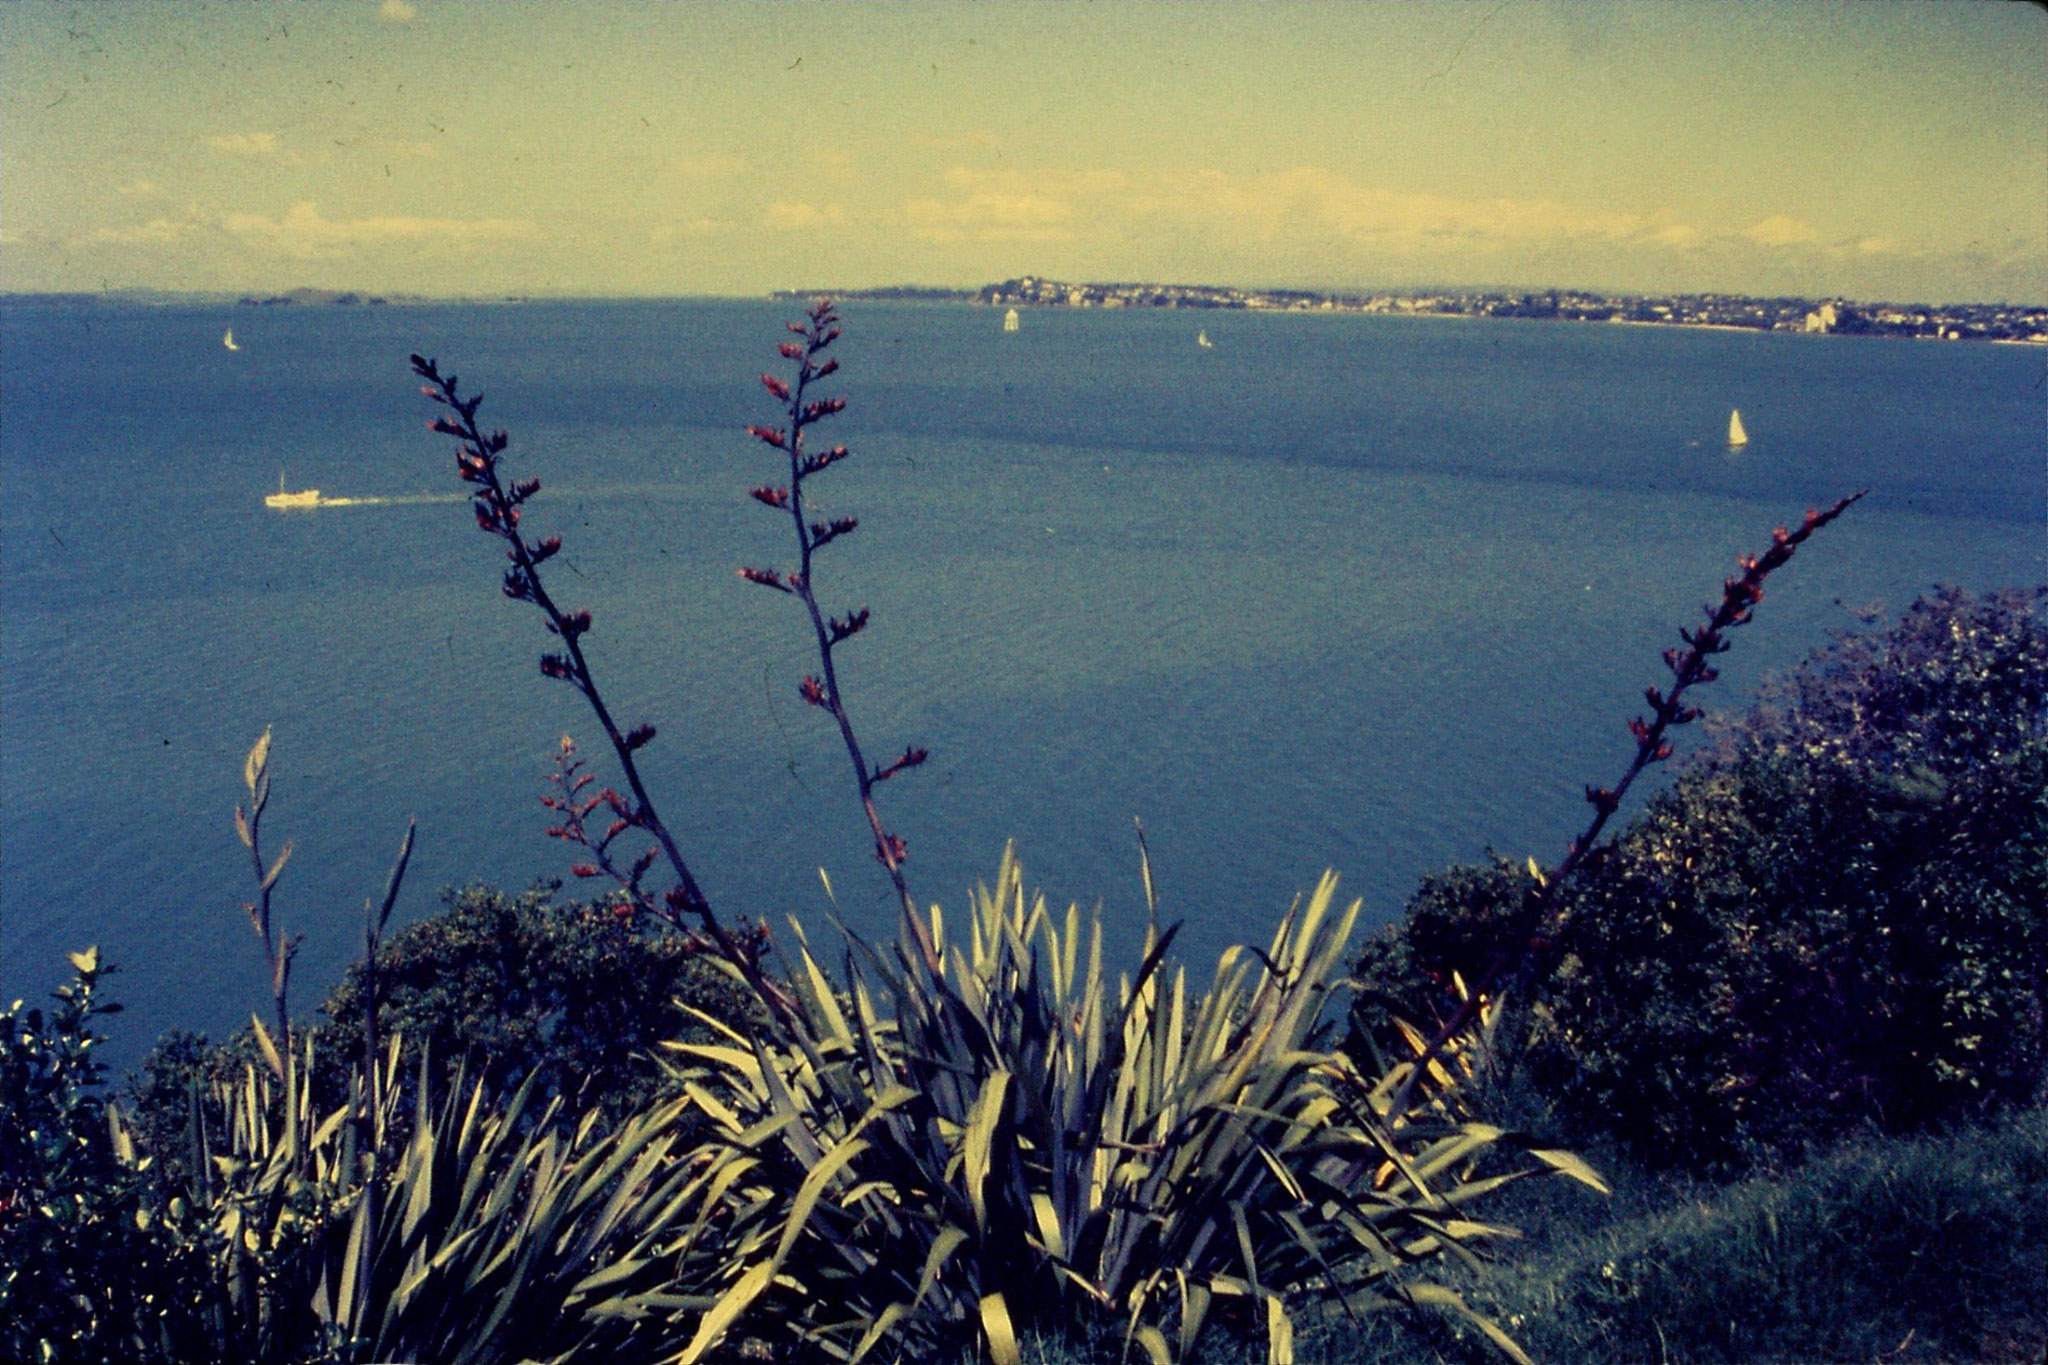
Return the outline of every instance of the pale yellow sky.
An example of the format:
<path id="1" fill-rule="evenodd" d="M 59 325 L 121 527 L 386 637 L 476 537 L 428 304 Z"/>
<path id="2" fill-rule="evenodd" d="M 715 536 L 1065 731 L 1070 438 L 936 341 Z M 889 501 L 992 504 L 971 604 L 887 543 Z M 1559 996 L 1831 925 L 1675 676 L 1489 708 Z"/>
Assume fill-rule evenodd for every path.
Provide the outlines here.
<path id="1" fill-rule="evenodd" d="M 1350 287 L 1431 283 L 1819 294 L 1935 300 L 2048 300 L 2048 14 L 2019 3 L 1567 3 L 798 5 L 437 3 L 45 5 L 0 6 L 0 288 L 270 290 L 304 284 L 425 293 L 693 294 L 896 283 L 973 285 L 1018 275 Z"/>

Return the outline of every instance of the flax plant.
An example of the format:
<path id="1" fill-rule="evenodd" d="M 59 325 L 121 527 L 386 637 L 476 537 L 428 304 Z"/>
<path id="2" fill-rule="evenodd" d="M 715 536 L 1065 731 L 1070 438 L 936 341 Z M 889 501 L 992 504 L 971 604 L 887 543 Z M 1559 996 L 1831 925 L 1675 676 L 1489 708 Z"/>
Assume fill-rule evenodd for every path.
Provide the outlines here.
<path id="1" fill-rule="evenodd" d="M 611 877 L 635 897 L 650 855 L 622 869 L 609 846 L 630 828 L 650 833 L 678 876 L 668 908 L 697 914 L 720 953 L 770 1009 L 771 1028 L 746 1035 L 706 1016 L 724 1044 L 678 1046 L 680 1081 L 713 1133 L 691 1156 L 701 1204 L 687 1236 L 668 1250 L 690 1290 L 655 1291 L 632 1301 L 643 1330 L 688 1338 L 677 1361 L 705 1360 L 744 1322 L 843 1358 L 964 1348 L 1014 1362 L 1019 1331 L 1061 1332 L 1078 1318 L 1112 1323 L 1153 1361 L 1187 1359 L 1212 1319 L 1259 1329 L 1273 1361 L 1291 1361 L 1295 1315 L 1311 1302 L 1338 1314 L 1405 1305 L 1472 1317 L 1457 1295 L 1404 1272 L 1506 1233 L 1464 1214 L 1469 1202 L 1529 1174 L 1562 1173 L 1600 1188 L 1584 1164 L 1465 1118 L 1442 1067 L 1417 1069 L 1443 1081 L 1419 1095 L 1395 1073 L 1371 1079 L 1326 1042 L 1324 1016 L 1360 906 L 1336 911 L 1334 878 L 1283 920 L 1268 951 L 1232 950 L 1201 995 L 1166 960 L 1174 931 L 1153 928 L 1136 974 L 1108 979 L 1098 921 L 1055 920 L 1007 855 L 993 889 L 975 896 L 965 943 L 950 942 L 940 910 L 920 911 L 902 872 L 908 848 L 881 820 L 874 789 L 927 757 L 916 745 L 885 766 L 867 760 L 846 706 L 835 650 L 869 623 L 868 608 L 830 616 L 815 591 L 816 553 L 858 523 L 817 513 L 805 485 L 849 452 L 806 446 L 806 431 L 846 406 L 813 390 L 837 370 L 838 314 L 821 299 L 778 348 L 794 377 L 761 376 L 787 422 L 748 430 L 787 458 L 788 483 L 753 488 L 753 499 L 790 517 L 797 555 L 794 568 L 742 568 L 739 576 L 803 602 L 821 663 L 799 694 L 834 718 L 855 774 L 858 799 L 902 911 L 899 946 L 887 953 L 851 936 L 837 980 L 825 973 L 799 925 L 789 979 L 773 980 L 724 933 L 656 814 L 633 762 L 652 727 L 619 733 L 578 644 L 590 614 L 562 611 L 542 587 L 539 570 L 560 540 L 528 541 L 517 526 L 538 481 L 503 483 L 499 458 L 509 438 L 477 427 L 477 404 L 429 360 L 412 357 L 429 397 L 455 413 L 430 424 L 463 442 L 457 461 L 481 527 L 507 543 L 506 595 L 538 606 L 566 652 L 542 657 L 542 672 L 579 688 L 610 739 L 634 797 L 584 793 L 593 780 L 565 740 L 547 805 L 561 820 L 550 832 L 590 851 L 579 875 Z M 1520 1353 L 1494 1325 L 1472 1318 L 1511 1357 Z"/>
<path id="2" fill-rule="evenodd" d="M 1187 1360 L 1213 1320 L 1263 1334 L 1269 1361 L 1291 1361 L 1297 1317 L 1416 1307 L 1471 1320 L 1515 1360 L 1519 1349 L 1446 1287 L 1412 1279 L 1409 1268 L 1511 1234 L 1469 1214 L 1471 1202 L 1530 1174 L 1561 1174 L 1603 1188 L 1583 1162 L 1486 1125 L 1449 1117 L 1435 1095 L 1405 1113 L 1391 1108 L 1395 1080 L 1370 1078 L 1327 1043 L 1324 1017 L 1361 904 L 1339 907 L 1331 876 L 1282 920 L 1267 950 L 1230 949 L 1203 993 L 1167 961 L 1173 930 L 1150 932 L 1136 973 L 1109 978 L 1099 918 L 1052 914 L 1007 853 L 992 888 L 978 891 L 957 941 L 935 907 L 925 930 L 941 965 L 931 974 L 853 940 L 839 985 L 822 968 L 798 925 L 793 973 L 802 1037 L 785 1043 L 728 1030 L 718 1045 L 672 1044 L 687 1095 L 715 1120 L 707 1158 L 730 1188 L 738 1259 L 680 1361 L 705 1360 L 745 1314 L 836 1358 L 929 1358 L 964 1349 L 1014 1363 L 1023 1334 L 1061 1335 L 1088 1321 L 1110 1325 L 1153 1362 Z"/>

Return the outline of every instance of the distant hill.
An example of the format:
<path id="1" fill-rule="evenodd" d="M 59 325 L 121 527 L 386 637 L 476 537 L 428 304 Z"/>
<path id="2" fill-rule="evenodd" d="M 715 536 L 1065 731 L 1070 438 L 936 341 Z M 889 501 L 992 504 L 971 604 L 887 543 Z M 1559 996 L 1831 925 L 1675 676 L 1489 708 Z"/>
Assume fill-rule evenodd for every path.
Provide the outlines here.
<path id="1" fill-rule="evenodd" d="M 961 301 L 969 301 L 978 294 L 976 290 L 913 285 L 896 285 L 862 289 L 804 289 L 775 291 L 772 297 L 778 300 L 807 300 L 823 296 L 841 300 Z"/>

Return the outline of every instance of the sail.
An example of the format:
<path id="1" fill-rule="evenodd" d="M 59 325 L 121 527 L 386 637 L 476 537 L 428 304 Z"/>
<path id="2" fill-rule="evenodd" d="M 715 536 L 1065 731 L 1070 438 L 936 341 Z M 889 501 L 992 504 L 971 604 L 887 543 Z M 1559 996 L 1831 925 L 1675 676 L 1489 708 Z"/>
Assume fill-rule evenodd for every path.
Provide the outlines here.
<path id="1" fill-rule="evenodd" d="M 1013 308 L 1007 311 L 1004 320 L 1003 330 L 1007 333 L 1020 331 L 1020 321 L 1018 312 Z"/>
<path id="2" fill-rule="evenodd" d="M 1740 447 L 1747 444 L 1749 439 L 1741 419 L 1739 409 L 1733 409 L 1729 420 L 1728 437 L 1728 445 Z"/>
<path id="3" fill-rule="evenodd" d="M 238 350 L 239 348 L 233 337 L 232 329 L 228 328 L 224 335 L 223 343 L 226 349 L 233 351 Z"/>

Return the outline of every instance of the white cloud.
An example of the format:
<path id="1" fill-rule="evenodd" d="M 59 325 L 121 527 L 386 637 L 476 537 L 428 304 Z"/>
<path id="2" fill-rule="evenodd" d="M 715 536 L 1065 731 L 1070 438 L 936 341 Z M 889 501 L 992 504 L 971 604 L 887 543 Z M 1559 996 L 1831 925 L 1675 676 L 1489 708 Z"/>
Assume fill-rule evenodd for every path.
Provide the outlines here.
<path id="1" fill-rule="evenodd" d="M 230 234 L 251 247 L 300 258 L 334 257 L 374 244 L 401 241 L 439 241 L 458 244 L 528 240 L 538 237 L 538 229 L 529 219 L 466 219 L 380 216 L 346 220 L 326 220 L 311 201 L 301 201 L 276 218 L 246 213 L 229 213 L 220 224 Z"/>
<path id="2" fill-rule="evenodd" d="M 274 155 L 280 150 L 278 138 L 273 132 L 252 132 L 209 136 L 205 141 L 214 151 L 227 155 L 260 157 Z"/>
<path id="3" fill-rule="evenodd" d="M 811 149 L 812 172 L 817 178 L 839 184 L 849 183 L 855 179 L 856 167 L 852 154 L 842 148 L 824 147 Z"/>
<path id="4" fill-rule="evenodd" d="M 157 217 L 143 224 L 120 227 L 102 227 L 86 235 L 85 241 L 95 243 L 126 245 L 162 245 L 175 240 L 191 229 L 194 225 Z"/>
<path id="5" fill-rule="evenodd" d="M 1512 245 L 1561 243 L 1689 245 L 1701 237 L 1699 230 L 1664 213 L 1646 214 L 1581 209 L 1549 199 L 1465 198 L 1368 186 L 1322 168 L 1306 166 L 1266 174 L 1232 175 L 1217 171 L 1155 171 L 1136 176 L 1110 171 L 1054 172 L 980 171 L 954 166 L 941 177 L 953 194 L 909 200 L 904 215 L 915 234 L 931 241 L 1045 241 L 1144 231 L 1211 234 L 1262 245 L 1290 239 L 1321 239 L 1392 251 L 1489 251 Z"/>
<path id="6" fill-rule="evenodd" d="M 769 206 L 765 216 L 765 225 L 777 231 L 802 231 L 825 225 L 835 225 L 845 222 L 844 208 L 834 202 L 821 208 L 807 202 L 777 201 Z"/>
<path id="7" fill-rule="evenodd" d="M 1884 235 L 1827 237 L 1811 222 L 1788 213 L 1720 221 L 1687 221 L 1667 206 L 1632 209 L 1577 204 L 1542 196 L 1464 196 L 1368 183 L 1323 166 L 1306 165 L 1255 174 L 1165 167 L 1135 172 L 1061 169 L 984 169 L 957 165 L 940 172 L 926 193 L 905 197 L 900 218 L 913 238 L 932 243 L 1064 243 L 1114 252 L 1127 242 L 1172 241 L 1209 256 L 1250 252 L 1272 260 L 1300 253 L 1323 264 L 1345 260 L 1435 268 L 1445 263 L 1496 261 L 1496 268 L 1525 273 L 1548 259 L 1584 264 L 1614 252 L 1716 259 L 1796 249 L 1840 262 L 1917 256 L 1912 244 Z"/>
<path id="8" fill-rule="evenodd" d="M 1763 219 L 1744 230 L 1742 235 L 1752 241 L 1765 246 L 1788 246 L 1815 242 L 1820 235 L 1811 225 L 1800 219 L 1783 214 L 1774 214 Z"/>
<path id="9" fill-rule="evenodd" d="M 406 0 L 382 0 L 377 12 L 378 19 L 382 22 L 394 24 L 406 24 L 417 18 L 418 12 L 417 7 Z"/>
<path id="10" fill-rule="evenodd" d="M 117 188 L 117 193 L 129 198 L 157 198 L 163 195 L 161 187 L 154 181 L 139 177 Z"/>
<path id="11" fill-rule="evenodd" d="M 1072 237 L 1075 209 L 1070 201 L 1042 194 L 984 191 L 950 202 L 931 199 L 912 200 L 905 205 L 905 213 L 912 229 L 920 236 L 933 241 L 1050 241 Z"/>
<path id="12" fill-rule="evenodd" d="M 1703 240 L 1704 235 L 1697 229 L 1684 223 L 1674 223 L 1672 225 L 1650 233 L 1647 240 L 1657 245 L 1678 248 L 1683 248 L 1696 245 Z"/>

